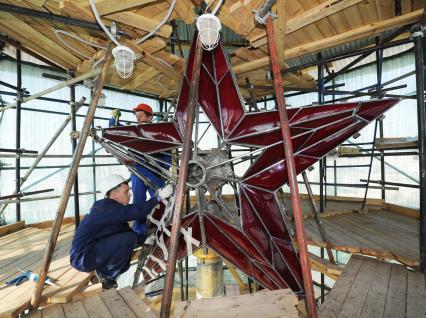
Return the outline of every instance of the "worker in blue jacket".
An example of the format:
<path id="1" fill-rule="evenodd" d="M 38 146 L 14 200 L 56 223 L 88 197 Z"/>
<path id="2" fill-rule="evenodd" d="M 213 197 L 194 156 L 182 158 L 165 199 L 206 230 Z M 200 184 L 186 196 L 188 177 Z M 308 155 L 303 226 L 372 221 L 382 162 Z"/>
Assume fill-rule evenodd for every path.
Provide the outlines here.
<path id="1" fill-rule="evenodd" d="M 147 217 L 161 200 L 169 198 L 173 192 L 173 188 L 170 184 L 160 190 L 158 195 L 143 204 L 129 204 L 131 195 L 127 180 L 117 174 L 111 174 L 102 182 L 104 199 L 96 201 L 77 229 L 72 244 L 70 254 L 70 263 L 77 270 L 87 272 L 95 271 L 101 282 L 104 289 L 117 288 L 117 276 L 129 269 L 131 256 L 137 240 L 137 235 L 129 226 L 128 222 L 137 220 L 142 224 L 146 222 Z"/>
<path id="2" fill-rule="evenodd" d="M 147 197 L 147 192 L 149 193 L 151 198 L 155 195 L 155 190 L 146 185 L 139 177 L 132 173 L 131 176 L 131 180 L 133 196 L 133 204 L 144 204 Z M 133 108 L 138 125 L 139 124 L 148 124 L 152 122 L 153 116 L 153 110 L 149 105 L 142 103 Z M 138 172 L 160 188 L 164 186 L 164 181 L 161 176 L 151 170 L 136 163 L 132 165 Z M 133 229 L 138 235 L 138 242 L 142 244 L 146 237 L 147 227 L 146 223 L 144 222 L 135 221 L 133 225 Z M 167 154 L 154 154 L 153 155 L 164 163 L 158 162 L 163 168 L 168 169 L 170 168 L 171 160 L 171 155 Z M 112 111 L 112 117 L 109 121 L 109 127 L 116 126 L 121 126 L 119 119 L 121 115 L 120 111 L 117 109 Z"/>

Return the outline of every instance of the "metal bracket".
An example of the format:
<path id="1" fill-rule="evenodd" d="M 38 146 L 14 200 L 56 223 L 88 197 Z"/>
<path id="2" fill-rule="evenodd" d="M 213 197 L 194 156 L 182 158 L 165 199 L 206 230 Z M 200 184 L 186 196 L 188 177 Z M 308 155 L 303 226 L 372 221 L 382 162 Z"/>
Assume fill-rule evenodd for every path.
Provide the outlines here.
<path id="1" fill-rule="evenodd" d="M 419 30 L 414 32 L 413 32 L 411 36 L 410 35 L 410 39 L 413 39 L 420 36 L 420 37 L 424 37 L 424 33 L 423 30 Z"/>
<path id="2" fill-rule="evenodd" d="M 274 19 L 278 18 L 278 16 L 270 11 L 269 11 L 262 17 L 259 16 L 259 10 L 253 10 L 254 16 L 255 16 L 255 20 L 260 24 L 261 24 L 265 25 L 266 23 L 267 18 L 270 16 Z"/>

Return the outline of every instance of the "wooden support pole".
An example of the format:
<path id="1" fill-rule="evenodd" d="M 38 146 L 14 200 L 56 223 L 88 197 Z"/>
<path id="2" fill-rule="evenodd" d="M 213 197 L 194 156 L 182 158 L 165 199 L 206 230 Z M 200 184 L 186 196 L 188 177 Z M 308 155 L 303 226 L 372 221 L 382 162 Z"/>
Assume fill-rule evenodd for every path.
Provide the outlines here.
<path id="1" fill-rule="evenodd" d="M 31 308 L 38 308 L 40 302 L 44 284 L 52 258 L 66 208 L 78 169 L 79 165 L 84 149 L 86 141 L 90 131 L 90 127 L 94 117 L 95 112 L 101 92 L 105 82 L 107 71 L 111 61 L 112 44 L 110 44 L 107 49 L 102 67 L 87 113 L 82 129 L 77 147 L 74 153 L 72 161 L 64 188 L 62 192 L 61 198 L 54 222 L 51 231 L 47 247 L 44 255 L 42 264 L 39 275 L 39 279 L 34 289 L 31 301 Z"/>
<path id="2" fill-rule="evenodd" d="M 330 243 L 327 236 L 320 217 L 320 214 L 317 207 L 314 199 L 313 194 L 307 175 L 305 171 L 303 171 L 302 174 L 305 185 L 306 186 L 311 205 L 312 209 L 314 213 L 314 217 L 318 227 L 321 236 L 323 240 L 326 244 L 326 248 L 329 259 L 331 263 L 335 264 L 335 259 L 330 247 Z"/>
<path id="3" fill-rule="evenodd" d="M 317 318 L 317 310 L 314 292 L 309 258 L 304 231 L 302 211 L 299 192 L 291 138 L 288 117 L 285 104 L 283 86 L 275 39 L 272 17 L 270 15 L 266 21 L 266 26 L 268 39 L 268 43 L 274 80 L 274 86 L 279 114 L 285 156 L 285 160 L 291 193 L 294 219 L 297 239 L 298 241 L 301 267 L 302 269 L 303 283 L 305 291 L 305 297 L 308 317 L 313 318 Z"/>
<path id="4" fill-rule="evenodd" d="M 203 49 L 200 42 L 197 37 L 192 75 L 186 121 L 183 141 L 184 141 L 181 161 L 179 170 L 178 181 L 176 189 L 176 200 L 174 210 L 171 235 L 168 252 L 169 260 L 168 258 L 167 269 L 164 286 L 164 290 L 161 307 L 160 318 L 169 318 L 173 291 L 173 286 L 177 256 L 177 251 L 179 243 L 179 238 L 181 226 L 181 219 L 184 200 L 185 187 L 188 173 L 188 163 L 190 158 L 192 145 L 192 133 L 195 116 L 195 111 L 198 101 L 199 80 L 201 61 Z"/>

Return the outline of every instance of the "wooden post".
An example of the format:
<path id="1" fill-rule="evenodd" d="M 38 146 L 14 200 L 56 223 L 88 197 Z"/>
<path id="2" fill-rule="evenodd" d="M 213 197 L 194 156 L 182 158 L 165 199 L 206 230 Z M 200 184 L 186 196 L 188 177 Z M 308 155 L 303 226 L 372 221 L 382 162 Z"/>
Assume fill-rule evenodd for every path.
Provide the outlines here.
<path id="1" fill-rule="evenodd" d="M 112 44 L 110 44 L 105 52 L 105 56 L 101 71 L 88 110 L 82 129 L 77 147 L 74 153 L 72 163 L 67 178 L 65 186 L 62 192 L 61 198 L 54 222 L 52 227 L 48 243 L 43 260 L 39 275 L 39 279 L 36 285 L 32 296 L 31 303 L 31 308 L 38 308 L 40 302 L 44 284 L 53 255 L 62 222 L 70 195 L 78 169 L 88 135 L 90 131 L 90 126 L 93 120 L 98 101 L 106 78 L 107 71 L 111 61 Z"/>
<path id="2" fill-rule="evenodd" d="M 323 240 L 326 244 L 326 248 L 329 259 L 331 263 L 335 264 L 335 261 L 334 256 L 331 250 L 329 241 L 322 223 L 320 216 L 320 214 L 315 203 L 315 201 L 313 197 L 313 193 L 306 173 L 307 172 L 303 171 L 302 174 L 305 185 L 307 189 L 308 195 L 310 199 L 311 206 L 314 213 L 315 220 L 317 224 L 320 234 Z"/>
<path id="3" fill-rule="evenodd" d="M 169 246 L 168 253 L 169 257 L 167 265 L 167 270 L 165 279 L 163 296 L 162 300 L 160 316 L 162 318 L 168 318 L 170 315 L 170 310 L 172 298 L 174 277 L 175 273 L 177 254 L 181 224 L 181 218 L 184 201 L 185 186 L 186 184 L 188 172 L 188 163 L 190 158 L 192 145 L 192 133 L 195 116 L 195 110 L 198 102 L 199 78 L 203 48 L 197 36 L 197 40 L 194 56 L 194 60 L 187 113 L 183 142 L 182 160 L 180 164 L 177 187 L 176 188 L 176 200 L 174 210 L 171 236 Z"/>

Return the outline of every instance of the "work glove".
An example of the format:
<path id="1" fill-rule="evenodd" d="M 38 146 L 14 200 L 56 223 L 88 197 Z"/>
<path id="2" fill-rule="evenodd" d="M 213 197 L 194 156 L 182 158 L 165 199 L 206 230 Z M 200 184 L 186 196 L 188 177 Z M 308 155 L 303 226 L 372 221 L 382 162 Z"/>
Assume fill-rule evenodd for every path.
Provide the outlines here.
<path id="1" fill-rule="evenodd" d="M 26 271 L 26 272 L 19 270 L 23 273 L 22 274 L 9 281 L 8 280 L 5 284 L 9 286 L 13 285 L 18 286 L 24 282 L 28 280 L 35 281 L 33 282 L 38 282 L 38 275 L 31 271 Z M 51 278 L 47 276 L 45 280 L 45 284 L 46 284 L 59 287 L 52 280 Z"/>
<path id="2" fill-rule="evenodd" d="M 116 109 L 112 111 L 112 117 L 115 119 L 117 119 L 121 117 L 121 111 L 118 109 Z"/>
<path id="3" fill-rule="evenodd" d="M 161 189 L 160 190 L 158 194 L 158 198 L 159 202 L 165 199 L 167 199 L 173 194 L 174 190 L 173 186 L 170 184 L 168 184 L 168 185 Z"/>
<path id="4" fill-rule="evenodd" d="M 24 272 L 20 275 L 9 281 L 5 282 L 5 284 L 9 286 L 13 285 L 18 286 L 24 282 L 30 279 L 31 272 L 29 271 L 25 272 Z"/>

